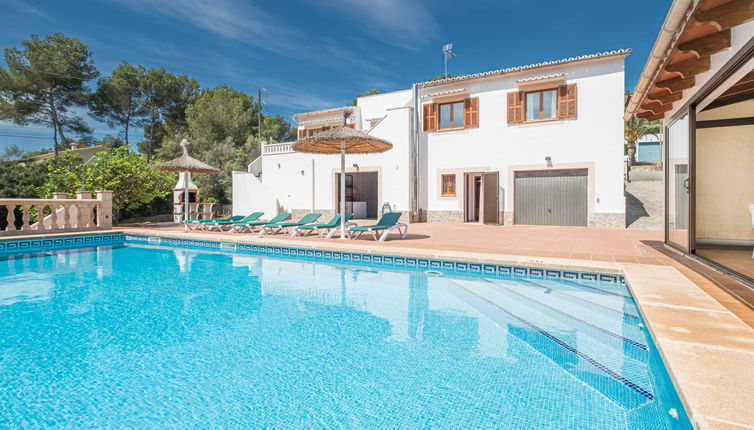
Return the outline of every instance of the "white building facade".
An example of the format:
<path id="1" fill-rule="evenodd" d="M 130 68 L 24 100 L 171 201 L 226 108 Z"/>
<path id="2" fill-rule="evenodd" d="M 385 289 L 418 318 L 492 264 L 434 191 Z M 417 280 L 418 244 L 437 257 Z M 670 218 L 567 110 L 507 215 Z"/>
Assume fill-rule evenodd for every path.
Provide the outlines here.
<path id="1" fill-rule="evenodd" d="M 349 210 L 358 218 L 376 218 L 385 210 L 402 211 L 408 221 L 453 222 L 480 222 L 490 224 L 576 225 L 618 228 L 625 227 L 625 199 L 623 193 L 623 139 L 624 59 L 631 51 L 622 50 L 415 84 L 411 89 L 358 98 L 356 106 L 296 114 L 300 139 L 343 123 L 363 131 L 393 143 L 393 149 L 382 154 L 347 155 L 345 192 Z M 264 145 L 261 157 L 251 164 L 248 172 L 235 172 L 233 179 L 234 214 L 263 210 L 269 215 L 285 209 L 297 216 L 310 211 L 331 215 L 337 209 L 339 156 L 292 153 L 292 143 Z"/>

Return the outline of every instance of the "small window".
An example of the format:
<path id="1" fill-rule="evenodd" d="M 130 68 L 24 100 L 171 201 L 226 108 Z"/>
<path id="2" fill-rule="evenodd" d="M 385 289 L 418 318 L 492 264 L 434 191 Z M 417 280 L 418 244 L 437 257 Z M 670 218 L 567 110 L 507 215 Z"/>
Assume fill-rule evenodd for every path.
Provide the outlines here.
<path id="1" fill-rule="evenodd" d="M 529 121 L 557 118 L 557 90 L 550 90 L 531 92 L 526 93 L 526 120 Z"/>
<path id="2" fill-rule="evenodd" d="M 464 101 L 459 102 L 440 104 L 439 109 L 440 118 L 439 123 L 439 129 L 464 128 Z"/>
<path id="3" fill-rule="evenodd" d="M 456 197 L 456 174 L 442 174 L 441 177 L 441 197 Z"/>

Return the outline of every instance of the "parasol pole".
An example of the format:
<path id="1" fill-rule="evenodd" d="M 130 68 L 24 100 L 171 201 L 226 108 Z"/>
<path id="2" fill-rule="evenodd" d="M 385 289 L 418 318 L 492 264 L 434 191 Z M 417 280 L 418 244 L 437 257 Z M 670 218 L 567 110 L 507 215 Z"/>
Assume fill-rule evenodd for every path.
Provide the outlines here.
<path id="1" fill-rule="evenodd" d="M 345 140 L 341 140 L 341 164 L 340 187 L 340 213 L 341 217 L 340 220 L 340 238 L 345 240 L 345 230 L 344 232 L 345 224 Z"/>
<path id="2" fill-rule="evenodd" d="M 186 170 L 184 173 L 183 171 L 184 177 L 184 209 L 183 220 L 186 221 L 188 220 L 189 202 L 188 179 L 188 173 Z"/>

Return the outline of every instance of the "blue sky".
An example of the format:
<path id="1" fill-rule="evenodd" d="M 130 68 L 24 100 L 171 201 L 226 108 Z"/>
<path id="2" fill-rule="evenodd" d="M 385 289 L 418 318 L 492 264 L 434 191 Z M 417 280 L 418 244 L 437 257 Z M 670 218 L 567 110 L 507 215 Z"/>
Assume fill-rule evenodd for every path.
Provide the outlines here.
<path id="1" fill-rule="evenodd" d="M 32 33 L 47 34 L 58 31 L 86 42 L 94 53 L 95 64 L 104 76 L 123 61 L 194 76 L 206 88 L 224 84 L 254 94 L 260 86 L 268 89 L 265 113 L 280 114 L 290 120 L 294 113 L 349 104 L 355 95 L 374 87 L 381 92 L 408 88 L 410 84 L 441 74 L 443 66 L 440 50 L 444 43 L 453 43 L 458 56 L 449 63 L 449 72 L 459 74 L 472 73 L 623 48 L 634 49 L 626 61 L 626 89 L 633 89 L 672 0 L 634 0 L 630 2 L 587 0 L 286 0 L 273 2 L 258 0 L 36 0 L 0 0 L 4 23 L 0 28 L 0 48 L 16 47 Z M 51 131 L 37 126 L 18 127 L 0 122 L 0 150 L 14 143 L 29 151 L 52 146 Z M 89 120 L 97 137 L 118 133 L 105 125 Z M 13 134 L 37 138 L 6 137 Z"/>

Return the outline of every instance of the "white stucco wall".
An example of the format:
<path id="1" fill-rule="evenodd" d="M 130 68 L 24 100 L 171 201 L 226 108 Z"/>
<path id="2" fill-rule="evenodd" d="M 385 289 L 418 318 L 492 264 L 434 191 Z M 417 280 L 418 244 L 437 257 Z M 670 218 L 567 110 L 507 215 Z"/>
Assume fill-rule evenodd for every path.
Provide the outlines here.
<path id="1" fill-rule="evenodd" d="M 456 211 L 463 210 L 463 199 L 441 197 L 439 176 L 444 169 L 461 169 L 469 172 L 496 171 L 500 172 L 501 210 L 513 211 L 513 192 L 510 175 L 510 169 L 548 169 L 545 157 L 552 157 L 552 168 L 565 168 L 591 165 L 594 187 L 590 209 L 590 213 L 625 213 L 625 202 L 623 191 L 623 104 L 624 76 L 623 57 L 613 57 L 601 60 L 540 69 L 534 72 L 512 74 L 485 80 L 469 81 L 423 89 L 421 95 L 454 88 L 468 88 L 470 97 L 479 97 L 479 128 L 423 133 L 427 152 L 427 193 L 429 210 Z M 576 83 L 578 91 L 578 114 L 576 118 L 524 124 L 507 124 L 507 92 L 520 90 L 517 80 L 527 76 L 537 76 L 566 73 L 566 83 Z M 422 104 L 432 100 L 424 95 Z M 457 186 L 460 190 L 462 183 L 460 175 Z"/>
<path id="2" fill-rule="evenodd" d="M 336 173 L 340 171 L 340 155 L 334 155 L 293 153 L 286 153 L 262 156 L 262 181 L 269 195 L 275 196 L 282 207 L 287 210 L 315 209 L 320 210 L 336 210 Z M 381 154 L 346 154 L 346 172 L 378 171 L 378 205 L 388 202 L 398 211 L 408 211 L 408 193 L 409 176 L 408 165 L 410 108 L 402 107 L 386 110 L 387 117 L 371 131 L 371 135 L 388 140 L 394 144 L 393 149 Z"/>
<path id="3" fill-rule="evenodd" d="M 362 125 L 362 130 L 370 130 L 368 119 L 381 118 L 386 115 L 388 110 L 401 107 L 411 107 L 411 90 L 404 90 L 357 98 L 357 104 L 361 113 Z"/>
<path id="4" fill-rule="evenodd" d="M 625 211 L 623 184 L 623 110 L 624 68 L 622 55 L 543 68 L 534 70 L 423 88 L 421 104 L 431 101 L 427 94 L 454 88 L 467 88 L 470 97 L 479 97 L 479 128 L 421 133 L 420 181 L 419 200 L 421 208 L 430 211 L 463 211 L 462 194 L 455 198 L 439 197 L 440 174 L 451 168 L 459 172 L 499 171 L 501 211 L 513 211 L 512 170 L 535 170 L 551 168 L 588 168 L 590 177 L 589 212 L 622 215 Z M 249 193 L 243 187 L 264 187 L 264 192 L 256 192 L 252 203 L 265 207 L 279 206 L 287 210 L 336 210 L 336 173 L 340 167 L 339 156 L 291 153 L 262 156 L 262 183 L 257 183 L 240 175 L 234 177 L 234 214 L 238 205 L 248 212 L 246 205 L 252 199 L 243 197 L 236 204 L 236 192 Z M 386 117 L 371 131 L 372 135 L 386 139 L 394 144 L 394 149 L 382 154 L 347 155 L 347 172 L 379 171 L 379 205 L 389 201 L 397 211 L 410 210 L 410 187 L 411 89 L 396 92 L 358 98 L 358 109 L 364 130 L 369 130 L 368 119 Z M 578 117 L 570 119 L 514 125 L 507 124 L 507 92 L 519 90 L 518 80 L 523 78 L 564 73 L 566 82 L 578 85 Z M 551 156 L 552 164 L 548 167 L 544 159 Z M 461 189 L 463 182 L 459 174 L 457 188 Z M 236 179 L 250 185 L 235 185 Z"/>

